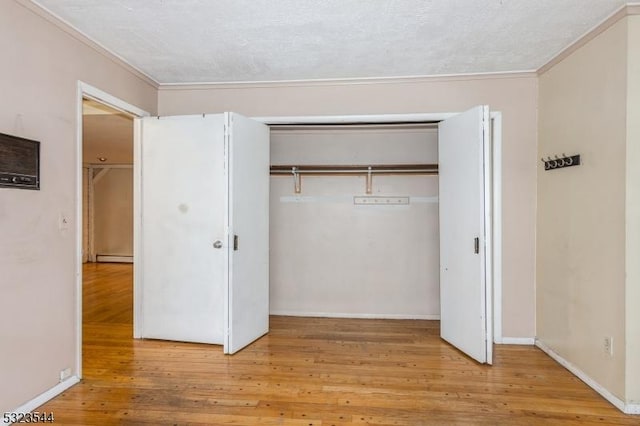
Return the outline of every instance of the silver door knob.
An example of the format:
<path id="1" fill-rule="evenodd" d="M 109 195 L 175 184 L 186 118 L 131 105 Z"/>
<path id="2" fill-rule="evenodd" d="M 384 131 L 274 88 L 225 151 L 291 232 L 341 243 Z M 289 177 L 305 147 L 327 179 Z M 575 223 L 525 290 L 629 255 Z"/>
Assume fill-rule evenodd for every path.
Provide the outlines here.
<path id="1" fill-rule="evenodd" d="M 218 249 L 222 248 L 223 244 L 221 240 L 217 240 L 213 243 L 213 247 L 217 249 Z"/>

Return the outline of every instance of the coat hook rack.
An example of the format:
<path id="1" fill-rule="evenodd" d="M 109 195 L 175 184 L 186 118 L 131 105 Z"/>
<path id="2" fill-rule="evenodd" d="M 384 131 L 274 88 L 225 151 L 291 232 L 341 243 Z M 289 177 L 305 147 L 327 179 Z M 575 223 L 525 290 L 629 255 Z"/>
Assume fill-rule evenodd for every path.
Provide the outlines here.
<path id="1" fill-rule="evenodd" d="M 553 159 L 551 157 L 547 157 L 547 159 L 541 158 L 541 160 L 544 164 L 544 170 L 551 170 L 568 167 L 580 165 L 580 155 L 567 156 L 563 153 L 561 158 L 555 155 Z"/>

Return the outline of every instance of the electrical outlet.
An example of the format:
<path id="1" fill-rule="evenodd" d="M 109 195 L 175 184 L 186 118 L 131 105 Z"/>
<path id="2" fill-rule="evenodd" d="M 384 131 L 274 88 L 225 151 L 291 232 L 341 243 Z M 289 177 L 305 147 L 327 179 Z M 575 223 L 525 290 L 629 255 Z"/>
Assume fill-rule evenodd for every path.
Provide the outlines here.
<path id="1" fill-rule="evenodd" d="M 608 336 L 604 338 L 603 345 L 604 352 L 610 357 L 614 356 L 613 355 L 613 337 Z"/>
<path id="2" fill-rule="evenodd" d="M 60 382 L 62 382 L 69 378 L 71 375 L 71 368 L 66 368 L 60 371 L 59 379 L 60 377 Z"/>

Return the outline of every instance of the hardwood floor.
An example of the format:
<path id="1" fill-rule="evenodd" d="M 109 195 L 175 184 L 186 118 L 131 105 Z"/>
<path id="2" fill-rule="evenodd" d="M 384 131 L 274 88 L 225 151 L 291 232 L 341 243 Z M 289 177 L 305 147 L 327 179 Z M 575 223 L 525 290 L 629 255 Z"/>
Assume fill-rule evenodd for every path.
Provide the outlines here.
<path id="1" fill-rule="evenodd" d="M 84 380 L 40 408 L 40 412 L 55 412 L 55 424 L 84 425 L 128 424 L 285 425 L 311 426 L 382 425 L 414 426 L 436 424 L 507 425 L 552 424 L 572 425 L 599 424 L 639 425 L 640 418 L 624 415 L 575 377 L 536 348 L 523 346 L 496 346 L 494 367 L 478 365 L 439 339 L 438 321 L 329 319 L 288 317 L 272 317 L 270 334 L 234 356 L 224 356 L 219 346 L 132 339 L 132 266 L 120 264 L 89 264 L 84 269 Z"/>

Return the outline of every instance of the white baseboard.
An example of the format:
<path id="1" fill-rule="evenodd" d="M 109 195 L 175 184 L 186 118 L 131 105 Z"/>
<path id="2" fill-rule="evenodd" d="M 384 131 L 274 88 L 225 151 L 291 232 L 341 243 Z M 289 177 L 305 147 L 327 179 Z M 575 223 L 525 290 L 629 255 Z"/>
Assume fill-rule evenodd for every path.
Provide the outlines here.
<path id="1" fill-rule="evenodd" d="M 520 345 L 534 345 L 535 343 L 535 338 L 533 337 L 502 337 L 500 340 L 496 339 L 495 343 L 499 344 Z"/>
<path id="2" fill-rule="evenodd" d="M 622 400 L 614 395 L 576 366 L 562 357 L 541 341 L 537 339 L 535 341 L 535 345 L 581 380 L 586 384 L 597 392 L 608 401 L 625 414 L 640 414 L 640 404 L 627 404 Z"/>
<path id="3" fill-rule="evenodd" d="M 133 256 L 128 256 L 106 255 L 97 255 L 96 258 L 96 262 L 109 263 L 109 262 L 114 263 L 133 263 Z"/>
<path id="4" fill-rule="evenodd" d="M 341 318 L 368 319 L 408 319 L 431 320 L 439 320 L 441 315 L 416 315 L 394 314 L 374 314 L 334 313 L 318 312 L 298 311 L 276 310 L 272 310 L 269 315 L 287 316 L 310 317 Z"/>
<path id="5" fill-rule="evenodd" d="M 26 413 L 34 410 L 48 401 L 62 393 L 74 385 L 79 383 L 80 379 L 76 376 L 72 376 L 31 400 L 19 407 L 11 411 L 14 413 Z M 3 421 L 2 424 L 7 425 L 11 424 Z"/>

